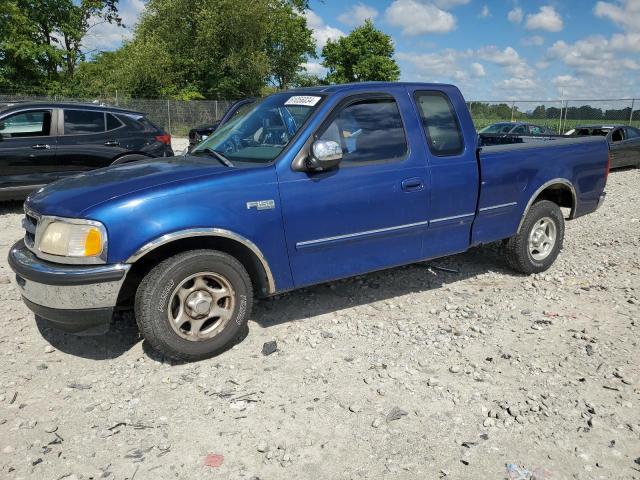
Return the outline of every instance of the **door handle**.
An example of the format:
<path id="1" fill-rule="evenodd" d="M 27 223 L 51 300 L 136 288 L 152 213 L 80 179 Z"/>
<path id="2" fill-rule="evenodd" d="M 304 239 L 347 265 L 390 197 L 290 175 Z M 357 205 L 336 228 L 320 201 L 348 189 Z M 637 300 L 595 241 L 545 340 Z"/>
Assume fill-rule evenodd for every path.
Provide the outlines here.
<path id="1" fill-rule="evenodd" d="M 30 147 L 33 149 L 40 150 L 49 149 L 52 147 L 48 144 L 35 144 Z"/>
<path id="2" fill-rule="evenodd" d="M 116 140 L 107 140 L 109 141 L 105 141 L 104 144 L 106 146 L 118 146 L 120 145 L 118 141 Z"/>
<path id="3" fill-rule="evenodd" d="M 406 179 L 401 182 L 402 191 L 403 190 L 407 192 L 423 190 L 424 186 L 423 180 L 420 178 L 409 178 L 411 179 Z"/>

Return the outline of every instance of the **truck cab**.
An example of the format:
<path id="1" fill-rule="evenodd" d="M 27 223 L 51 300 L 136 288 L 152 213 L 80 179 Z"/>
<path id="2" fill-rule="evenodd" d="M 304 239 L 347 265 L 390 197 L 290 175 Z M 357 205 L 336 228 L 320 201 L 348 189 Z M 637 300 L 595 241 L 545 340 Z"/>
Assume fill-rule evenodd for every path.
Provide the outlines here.
<path id="1" fill-rule="evenodd" d="M 193 360 L 213 356 L 235 339 L 249 317 L 254 296 L 267 296 L 292 289 L 465 251 L 472 246 L 502 241 L 507 262 L 519 272 L 532 273 L 548 269 L 561 251 L 565 217 L 572 219 L 594 211 L 603 200 L 608 166 L 608 147 L 604 138 L 566 138 L 548 142 L 481 147 L 462 94 L 452 85 L 412 83 L 365 83 L 321 87 L 278 93 L 256 102 L 251 110 L 230 120 L 184 157 L 112 167 L 57 182 L 31 195 L 25 203 L 25 238 L 13 247 L 8 257 L 27 305 L 39 316 L 64 329 L 78 332 L 104 330 L 116 309 L 133 307 L 139 328 L 152 346 L 174 358 Z"/>

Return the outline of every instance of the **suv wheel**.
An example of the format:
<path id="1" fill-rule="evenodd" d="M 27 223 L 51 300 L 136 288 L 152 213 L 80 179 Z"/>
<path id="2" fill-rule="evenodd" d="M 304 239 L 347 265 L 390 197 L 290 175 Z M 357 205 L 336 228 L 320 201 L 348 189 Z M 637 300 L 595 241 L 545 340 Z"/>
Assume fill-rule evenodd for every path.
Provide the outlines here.
<path id="1" fill-rule="evenodd" d="M 533 204 L 527 213 L 519 232 L 505 242 L 506 260 L 513 269 L 526 274 L 538 273 L 547 270 L 554 262 L 562 248 L 564 235 L 564 218 L 558 205 L 551 201 L 543 200 Z"/>
<path id="2" fill-rule="evenodd" d="M 144 278 L 136 292 L 135 311 L 137 324 L 144 337 L 153 348 L 174 359 L 190 361 L 204 359 L 214 355 L 232 344 L 244 331 L 252 306 L 253 295 L 250 277 L 241 263 L 233 257 L 225 253 L 212 250 L 196 250 L 178 254 L 165 260 L 152 269 Z"/>

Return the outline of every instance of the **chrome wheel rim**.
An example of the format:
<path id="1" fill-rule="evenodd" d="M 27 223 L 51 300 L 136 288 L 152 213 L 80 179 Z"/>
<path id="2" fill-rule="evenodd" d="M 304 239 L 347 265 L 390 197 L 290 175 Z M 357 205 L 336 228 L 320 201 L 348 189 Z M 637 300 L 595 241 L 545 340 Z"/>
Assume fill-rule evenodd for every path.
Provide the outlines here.
<path id="1" fill-rule="evenodd" d="M 553 250 L 557 237 L 557 228 L 555 223 L 550 217 L 543 217 L 535 223 L 530 233 L 528 243 L 529 252 L 532 258 L 537 261 L 541 261 L 547 258 Z"/>
<path id="2" fill-rule="evenodd" d="M 211 339 L 221 332 L 232 318 L 235 306 L 235 293 L 229 281 L 222 275 L 212 272 L 201 272 L 189 276 L 176 287 L 171 295 L 167 311 L 169 323 L 177 335 L 189 341 L 201 341 Z"/>

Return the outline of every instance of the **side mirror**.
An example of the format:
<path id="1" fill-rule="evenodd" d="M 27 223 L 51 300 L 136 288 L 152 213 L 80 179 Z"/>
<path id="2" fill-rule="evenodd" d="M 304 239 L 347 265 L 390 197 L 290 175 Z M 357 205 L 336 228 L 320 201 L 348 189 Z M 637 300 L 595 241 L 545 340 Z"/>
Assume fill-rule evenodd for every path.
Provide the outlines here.
<path id="1" fill-rule="evenodd" d="M 307 160 L 307 166 L 310 170 L 325 171 L 330 170 L 338 166 L 342 158 L 342 149 L 339 143 L 329 140 L 317 140 L 313 142 L 311 149 L 311 156 Z"/>

